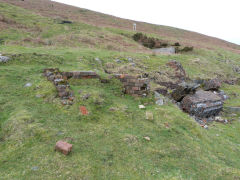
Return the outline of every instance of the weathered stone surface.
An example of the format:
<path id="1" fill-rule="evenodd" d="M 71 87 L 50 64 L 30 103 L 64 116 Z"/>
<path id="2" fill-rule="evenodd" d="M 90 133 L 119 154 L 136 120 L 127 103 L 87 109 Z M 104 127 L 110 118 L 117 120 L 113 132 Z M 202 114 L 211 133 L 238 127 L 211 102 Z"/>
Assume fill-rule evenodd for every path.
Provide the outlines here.
<path id="1" fill-rule="evenodd" d="M 194 94 L 196 90 L 200 85 L 198 84 L 193 83 L 189 83 L 183 82 L 184 83 L 180 83 L 177 88 L 173 91 L 171 95 L 174 100 L 179 102 L 180 101 L 187 95 L 190 94 Z"/>
<path id="2" fill-rule="evenodd" d="M 223 103 L 220 97 L 209 91 L 198 90 L 195 94 L 191 95 L 186 95 L 188 96 L 184 97 L 181 103 L 182 109 L 187 112 L 191 115 L 193 115 L 197 117 L 201 117 L 201 118 L 213 116 L 217 115 L 222 109 L 223 107 Z"/>
<path id="3" fill-rule="evenodd" d="M 221 86 L 221 81 L 218 79 L 212 79 L 204 83 L 204 90 L 208 91 L 209 90 L 218 90 Z"/>
<path id="4" fill-rule="evenodd" d="M 12 60 L 10 58 L 6 56 L 1 56 L 0 54 L 0 63 L 5 63 L 9 61 L 10 60 Z"/>
<path id="5" fill-rule="evenodd" d="M 55 146 L 55 150 L 60 152 L 64 154 L 64 155 L 68 155 L 72 150 L 72 144 L 70 144 L 61 140 L 57 142 Z"/>

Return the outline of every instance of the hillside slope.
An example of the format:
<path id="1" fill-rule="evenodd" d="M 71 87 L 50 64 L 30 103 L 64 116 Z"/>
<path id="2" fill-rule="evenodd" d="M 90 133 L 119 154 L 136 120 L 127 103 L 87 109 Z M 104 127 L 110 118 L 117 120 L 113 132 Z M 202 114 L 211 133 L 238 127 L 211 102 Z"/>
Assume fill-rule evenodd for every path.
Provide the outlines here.
<path id="1" fill-rule="evenodd" d="M 133 21 L 119 18 L 88 10 L 66 5 L 60 3 L 54 2 L 47 0 L 40 0 L 36 1 L 30 0 L 21 1 L 17 0 L 1 0 L 0 2 L 5 2 L 22 7 L 22 8 L 30 10 L 43 16 L 54 18 L 59 18 L 68 19 L 73 21 L 78 22 L 89 24 L 100 27 L 108 27 L 126 30 L 131 31 L 132 27 Z M 138 31 L 154 34 L 162 38 L 174 41 L 179 41 L 186 45 L 203 48 L 213 49 L 220 48 L 228 49 L 229 50 L 240 53 L 240 46 L 229 42 L 197 33 L 183 30 L 175 28 L 164 26 L 160 26 L 141 22 L 137 22 Z"/>
<path id="2" fill-rule="evenodd" d="M 240 121 L 240 114 L 227 112 L 226 108 L 230 106 L 240 107 L 240 87 L 237 82 L 233 85 L 223 83 L 221 87 L 230 98 L 224 103 L 224 112 L 220 115 L 228 120 L 227 124 L 215 122 L 208 124 L 208 129 L 204 129 L 196 122 L 194 118 L 181 111 L 177 105 L 168 99 L 162 106 L 155 105 L 154 89 L 157 84 L 151 81 L 151 91 L 147 97 L 134 97 L 122 93 L 122 83 L 105 72 L 111 68 L 119 72 L 151 74 L 165 72 L 165 64 L 172 60 L 180 61 L 189 79 L 200 79 L 219 78 L 224 81 L 239 79 L 240 59 L 239 46 L 217 39 L 191 32 L 168 27 L 152 25 L 145 23 L 138 23 L 139 29 L 149 36 L 193 46 L 195 47 L 193 51 L 186 53 L 170 55 L 157 55 L 133 40 L 131 28 L 132 21 L 117 18 L 78 8 L 43 0 L 26 0 L 22 1 L 12 0 L 0 0 L 0 54 L 11 57 L 7 63 L 0 63 L 0 179 L 200 179 L 240 179 Z M 95 71 L 103 79 L 107 79 L 109 83 L 103 83 L 97 79 L 70 79 L 69 83 L 75 97 L 73 105 L 62 105 L 55 86 L 42 75 L 45 68 L 58 68 L 62 71 Z M 54 150 L 55 143 L 61 139 L 73 144 L 73 150 L 68 157 Z M 80 106 L 86 107 L 89 113 L 87 116 L 81 115 Z M 73 20 L 73 24 L 60 24 L 61 20 Z M 153 118 L 145 118 L 148 113 L 152 114 Z M 145 105 L 146 109 L 139 109 L 139 105 Z"/>

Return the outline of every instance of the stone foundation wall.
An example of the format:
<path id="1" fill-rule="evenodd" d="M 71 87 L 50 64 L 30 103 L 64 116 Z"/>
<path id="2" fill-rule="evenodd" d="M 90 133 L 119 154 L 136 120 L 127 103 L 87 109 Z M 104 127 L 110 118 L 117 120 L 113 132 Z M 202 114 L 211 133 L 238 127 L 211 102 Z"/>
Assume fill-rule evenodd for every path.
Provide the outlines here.
<path id="1" fill-rule="evenodd" d="M 81 79 L 98 78 L 98 74 L 97 76 L 96 72 L 88 71 L 68 72 L 59 72 L 61 71 L 57 68 L 47 68 L 49 69 L 44 69 L 44 71 L 43 73 L 46 78 L 54 84 L 56 88 L 58 93 L 58 97 L 60 97 L 63 105 L 72 105 L 74 100 L 74 96 L 72 91 L 70 90 L 70 86 L 67 80 L 71 78 L 76 79 Z"/>
<path id="2" fill-rule="evenodd" d="M 115 77 L 117 77 L 123 84 L 124 88 L 124 92 L 125 94 L 129 94 L 135 96 L 145 96 L 149 93 L 150 89 L 149 84 L 149 79 L 147 78 L 141 78 L 141 76 L 134 75 L 120 74 L 116 74 Z"/>

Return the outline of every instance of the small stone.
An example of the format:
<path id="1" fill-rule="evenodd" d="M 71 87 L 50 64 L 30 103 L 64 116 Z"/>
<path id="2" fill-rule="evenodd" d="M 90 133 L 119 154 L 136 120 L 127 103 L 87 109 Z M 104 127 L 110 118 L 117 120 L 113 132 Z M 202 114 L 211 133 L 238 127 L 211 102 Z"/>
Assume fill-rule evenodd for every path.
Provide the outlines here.
<path id="1" fill-rule="evenodd" d="M 208 129 L 208 126 L 206 125 L 202 126 L 205 128 L 203 129 Z"/>
<path id="2" fill-rule="evenodd" d="M 119 59 L 116 59 L 115 62 L 119 63 L 123 62 Z"/>
<path id="3" fill-rule="evenodd" d="M 164 105 L 164 103 L 163 99 L 158 99 L 155 103 L 160 106 Z"/>
<path id="4" fill-rule="evenodd" d="M 98 57 L 96 58 L 94 59 L 99 63 L 101 63 L 101 61 Z"/>
<path id="5" fill-rule="evenodd" d="M 27 83 L 27 85 L 26 83 L 24 87 L 31 87 L 32 85 L 32 83 Z"/>
<path id="6" fill-rule="evenodd" d="M 36 171 L 40 168 L 36 166 L 35 166 L 31 168 L 33 171 Z"/>
<path id="7" fill-rule="evenodd" d="M 37 93 L 36 98 L 41 98 L 43 96 L 39 94 L 38 95 Z"/>
<path id="8" fill-rule="evenodd" d="M 145 140 L 150 141 L 151 140 L 150 137 L 146 136 L 144 138 Z"/>
<path id="9" fill-rule="evenodd" d="M 219 134 L 216 134 L 217 137 L 219 137 Z"/>
<path id="10" fill-rule="evenodd" d="M 9 61 L 11 59 L 8 57 L 0 55 L 0 63 L 3 62 L 1 63 L 5 63 Z"/>
<path id="11" fill-rule="evenodd" d="M 146 111 L 146 119 L 149 120 L 153 120 L 154 118 L 153 117 L 153 113 L 152 112 Z"/>
<path id="12" fill-rule="evenodd" d="M 139 105 L 139 109 L 145 109 L 145 106 L 143 105 Z"/>
<path id="13" fill-rule="evenodd" d="M 67 155 L 71 152 L 72 148 L 72 144 L 70 144 L 61 140 L 57 142 L 55 148 L 55 150 L 60 152 L 64 154 L 65 155 Z"/>
<path id="14" fill-rule="evenodd" d="M 133 58 L 129 57 L 127 59 L 129 62 L 133 62 Z"/>
<path id="15" fill-rule="evenodd" d="M 82 99 L 85 100 L 90 99 L 88 98 L 92 95 L 90 94 L 86 94 L 82 96 Z"/>
<path id="16" fill-rule="evenodd" d="M 117 110 L 117 108 L 112 107 L 108 109 L 110 110 L 108 111 L 112 111 L 113 112 Z"/>

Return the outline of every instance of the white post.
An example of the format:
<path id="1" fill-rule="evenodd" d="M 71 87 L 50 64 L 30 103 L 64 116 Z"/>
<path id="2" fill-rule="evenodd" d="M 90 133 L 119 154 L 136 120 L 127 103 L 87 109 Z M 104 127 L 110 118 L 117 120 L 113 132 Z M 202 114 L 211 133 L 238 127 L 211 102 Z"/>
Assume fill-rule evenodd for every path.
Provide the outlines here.
<path id="1" fill-rule="evenodd" d="M 137 30 L 136 25 L 136 23 L 133 23 L 133 31 L 136 31 Z"/>

